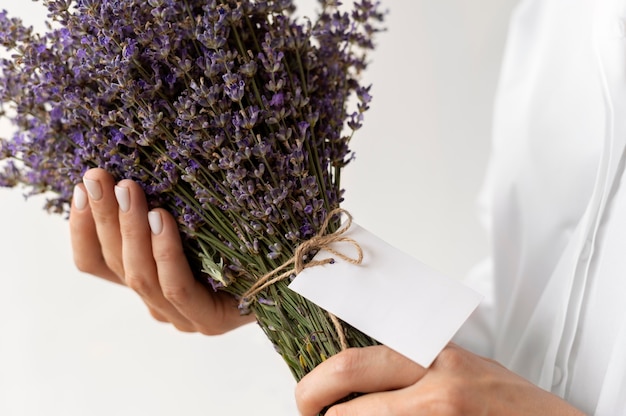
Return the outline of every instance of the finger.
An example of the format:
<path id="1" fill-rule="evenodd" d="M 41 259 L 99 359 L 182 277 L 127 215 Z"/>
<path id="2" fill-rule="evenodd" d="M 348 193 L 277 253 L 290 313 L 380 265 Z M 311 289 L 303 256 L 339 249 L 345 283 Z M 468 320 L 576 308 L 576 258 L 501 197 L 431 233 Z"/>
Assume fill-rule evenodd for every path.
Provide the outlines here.
<path id="1" fill-rule="evenodd" d="M 188 319 L 193 322 L 197 330 L 207 335 L 215 335 L 223 333 L 254 320 L 253 316 L 242 316 L 233 297 L 224 293 L 216 293 L 209 290 L 195 279 L 184 252 L 175 219 L 166 211 L 162 209 L 157 209 L 149 212 L 149 222 L 152 232 L 152 249 L 158 271 L 158 277 L 164 296 Z"/>
<path id="2" fill-rule="evenodd" d="M 378 416 L 382 415 L 405 416 L 417 416 L 422 414 L 419 400 L 416 400 L 415 394 L 409 388 L 391 391 L 365 394 L 349 401 L 333 406 L 326 412 L 326 416 Z M 423 414 L 431 416 L 438 414 L 432 409 L 427 409 L 428 413 Z"/>
<path id="3" fill-rule="evenodd" d="M 170 321 L 163 315 L 152 307 L 148 306 L 148 309 L 151 315 L 155 320 L 165 323 L 170 323 Z"/>
<path id="4" fill-rule="evenodd" d="M 148 207 L 145 195 L 138 184 L 129 180 L 124 180 L 114 187 L 115 197 L 119 206 L 119 227 L 121 238 L 121 254 L 124 267 L 124 279 L 127 285 L 138 293 L 149 308 L 153 316 L 157 315 L 160 321 L 169 321 L 182 331 L 194 331 L 194 327 L 163 295 L 159 282 L 155 260 L 152 255 L 151 234 L 147 219 Z"/>
<path id="5" fill-rule="evenodd" d="M 154 291 L 161 292 L 156 275 L 156 266 L 152 256 L 150 232 L 146 218 L 148 210 L 144 194 L 137 184 L 129 180 L 124 180 L 114 187 L 114 193 L 119 209 L 118 215 L 120 240 L 120 252 L 124 270 L 124 279 L 127 285 L 144 297 L 152 296 Z"/>
<path id="6" fill-rule="evenodd" d="M 94 275 L 116 283 L 121 283 L 120 279 L 106 264 L 102 255 L 102 249 L 98 237 L 94 220 L 88 202 L 87 195 L 84 185 L 80 184 L 75 186 L 70 212 L 69 224 L 72 252 L 75 265 L 80 271 Z"/>
<path id="7" fill-rule="evenodd" d="M 316 415 L 325 407 L 336 402 L 352 393 L 362 393 L 388 391 L 398 389 L 409 386 L 415 383 L 425 374 L 426 370 L 414 362 L 384 346 L 374 346 L 362 348 L 352 348 L 344 351 L 330 358 L 307 374 L 298 384 L 296 388 L 296 400 L 298 408 L 302 415 Z"/>
<path id="8" fill-rule="evenodd" d="M 86 172 L 83 179 L 83 183 L 89 197 L 89 203 L 94 221 L 97 234 L 100 243 L 102 255 L 107 266 L 120 277 L 124 277 L 124 270 L 122 258 L 122 247 L 118 215 L 118 204 L 113 192 L 115 184 L 114 178 L 109 173 L 102 169 L 96 168 Z"/>

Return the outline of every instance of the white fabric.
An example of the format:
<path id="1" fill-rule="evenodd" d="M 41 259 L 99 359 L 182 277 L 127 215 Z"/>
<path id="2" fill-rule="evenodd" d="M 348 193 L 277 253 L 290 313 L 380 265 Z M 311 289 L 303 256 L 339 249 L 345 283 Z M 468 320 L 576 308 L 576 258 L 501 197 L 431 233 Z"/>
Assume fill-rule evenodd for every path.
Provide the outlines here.
<path id="1" fill-rule="evenodd" d="M 493 152 L 482 199 L 487 211 L 485 216 L 492 240 L 493 256 L 488 268 L 494 279 L 493 303 L 477 312 L 459 334 L 457 341 L 490 356 L 540 386 L 561 396 L 586 413 L 602 416 L 626 415 L 626 195 L 623 158 L 626 142 L 626 0 L 523 0 L 513 14 L 495 107 Z M 476 273 L 471 277 L 475 281 L 489 273 Z M 478 334 L 488 334 L 491 327 L 490 337 L 480 338 Z"/>

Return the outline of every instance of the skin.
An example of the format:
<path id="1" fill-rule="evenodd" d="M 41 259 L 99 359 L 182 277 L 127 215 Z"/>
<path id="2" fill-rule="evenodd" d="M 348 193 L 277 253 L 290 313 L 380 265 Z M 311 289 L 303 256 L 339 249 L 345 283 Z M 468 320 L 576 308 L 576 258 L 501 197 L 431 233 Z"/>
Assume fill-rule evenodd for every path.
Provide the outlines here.
<path id="1" fill-rule="evenodd" d="M 346 350 L 330 358 L 304 377 L 296 387 L 296 400 L 301 416 L 316 416 L 320 410 L 353 392 L 369 393 L 330 408 L 325 416 L 421 416 L 488 416 L 495 415 L 518 416 L 542 415 L 561 416 L 583 416 L 581 412 L 558 397 L 536 386 L 505 368 L 497 362 L 473 354 L 450 343 L 427 370 L 385 346 L 379 346 Z"/>
<path id="2" fill-rule="evenodd" d="M 69 221 L 74 262 L 80 271 L 129 287 L 138 294 L 156 320 L 171 324 L 179 330 L 185 332 L 198 332 L 208 335 L 221 334 L 254 320 L 254 316 L 240 316 L 235 299 L 225 293 L 213 293 L 195 280 L 183 251 L 176 222 L 172 216 L 163 209 L 156 209 L 149 213 L 145 196 L 138 184 L 129 180 L 124 180 L 116 184 L 112 176 L 102 169 L 92 169 L 85 173 L 83 184 L 78 184 L 72 204 Z M 149 215 L 152 221 L 154 231 L 150 228 Z"/>
<path id="3" fill-rule="evenodd" d="M 80 271 L 132 288 L 139 296 L 155 319 L 172 325 L 182 332 L 198 332 L 208 335 L 222 334 L 254 320 L 254 316 L 240 316 L 235 300 L 229 295 L 208 290 L 195 280 L 183 251 L 176 221 L 164 209 L 149 211 L 145 196 L 138 184 L 126 179 L 116 184 L 112 176 L 102 169 L 92 169 L 85 173 L 83 184 L 77 185 L 70 215 L 71 240 L 75 264 Z M 328 359 L 303 378 L 296 387 L 296 401 L 301 416 L 312 416 L 353 392 L 366 393 L 352 400 L 331 407 L 325 416 L 419 416 L 528 415 L 579 416 L 583 414 L 558 397 L 541 389 L 495 362 L 473 354 L 451 343 L 427 370 L 384 346 L 346 350 Z"/>

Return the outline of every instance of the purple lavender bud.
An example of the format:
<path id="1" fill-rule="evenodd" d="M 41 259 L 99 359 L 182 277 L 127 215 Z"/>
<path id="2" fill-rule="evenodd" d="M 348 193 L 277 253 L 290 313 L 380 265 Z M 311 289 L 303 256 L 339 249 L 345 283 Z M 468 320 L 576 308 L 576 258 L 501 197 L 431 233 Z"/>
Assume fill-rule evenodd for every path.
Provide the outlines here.
<path id="1" fill-rule="evenodd" d="M 240 102 L 244 95 L 245 82 L 238 75 L 232 74 L 224 74 L 222 77 L 225 83 L 224 86 L 224 92 L 232 101 L 236 102 Z"/>

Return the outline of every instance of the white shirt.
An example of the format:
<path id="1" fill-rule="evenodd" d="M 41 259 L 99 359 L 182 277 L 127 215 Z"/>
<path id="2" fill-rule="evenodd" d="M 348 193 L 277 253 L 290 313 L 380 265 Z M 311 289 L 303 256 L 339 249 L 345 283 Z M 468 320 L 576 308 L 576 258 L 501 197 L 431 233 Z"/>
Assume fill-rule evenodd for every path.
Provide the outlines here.
<path id="1" fill-rule="evenodd" d="M 561 396 L 586 413 L 605 416 L 626 415 L 626 185 L 623 181 L 626 136 L 626 0 L 523 0 L 516 9 L 512 19 L 495 107 L 493 150 L 483 195 L 493 251 L 490 268 L 495 282 L 492 309 L 478 311 L 459 336 L 459 343 L 470 335 L 469 347 L 491 356 L 504 365 L 542 387 Z M 477 328 L 490 335 L 487 343 L 478 344 Z"/>

